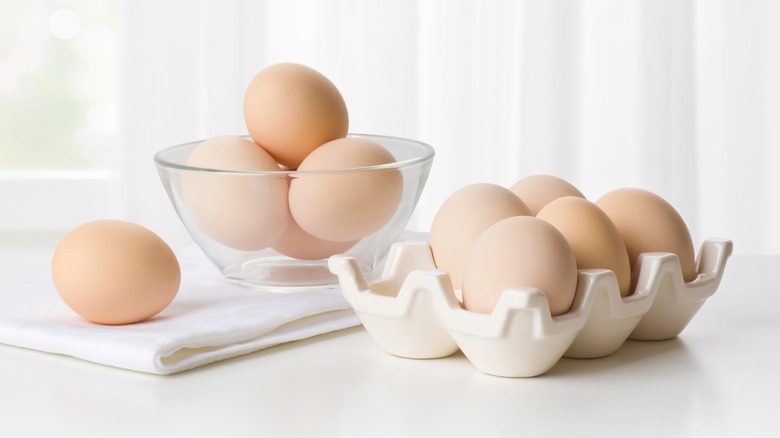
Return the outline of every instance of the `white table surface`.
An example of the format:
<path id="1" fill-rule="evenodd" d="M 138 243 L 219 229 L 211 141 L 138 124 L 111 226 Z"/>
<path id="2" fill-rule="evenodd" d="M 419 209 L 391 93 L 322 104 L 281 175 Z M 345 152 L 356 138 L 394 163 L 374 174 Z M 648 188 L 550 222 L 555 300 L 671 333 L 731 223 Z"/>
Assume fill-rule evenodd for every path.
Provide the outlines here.
<path id="1" fill-rule="evenodd" d="M 780 257 L 734 256 L 729 260 L 721 287 L 677 339 L 659 342 L 629 342 L 608 358 L 588 360 L 563 359 L 548 373 L 539 377 L 520 379 L 499 378 L 479 373 L 460 353 L 439 360 L 411 360 L 394 357 L 381 351 L 360 327 L 280 346 L 176 375 L 156 376 L 116 369 L 66 357 L 0 345 L 0 437 L 76 437 L 167 436 L 204 437 L 283 436 L 394 437 L 419 436 L 471 437 L 516 436 L 779 437 L 780 429 Z"/>

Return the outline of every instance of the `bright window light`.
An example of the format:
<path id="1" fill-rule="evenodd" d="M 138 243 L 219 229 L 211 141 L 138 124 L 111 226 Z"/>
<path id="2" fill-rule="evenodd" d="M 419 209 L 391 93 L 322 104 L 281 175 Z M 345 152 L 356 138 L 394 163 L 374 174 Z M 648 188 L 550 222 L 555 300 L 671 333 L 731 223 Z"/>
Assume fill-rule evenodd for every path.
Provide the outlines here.
<path id="1" fill-rule="evenodd" d="M 117 43 L 117 1 L 62 0 L 22 1 L 0 0 L 0 121 L 0 170 L 41 169 L 103 169 L 112 166 L 117 155 Z"/>

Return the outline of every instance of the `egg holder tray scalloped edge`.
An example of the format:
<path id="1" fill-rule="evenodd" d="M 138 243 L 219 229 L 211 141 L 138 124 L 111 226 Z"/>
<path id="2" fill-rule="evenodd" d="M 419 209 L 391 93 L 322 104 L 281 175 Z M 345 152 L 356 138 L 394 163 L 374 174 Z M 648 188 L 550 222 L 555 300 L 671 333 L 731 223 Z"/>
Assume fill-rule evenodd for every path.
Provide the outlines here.
<path id="1" fill-rule="evenodd" d="M 506 289 L 491 315 L 466 311 L 458 299 L 447 272 L 436 269 L 429 245 L 424 242 L 400 242 L 393 245 L 381 277 L 368 285 L 355 258 L 339 255 L 329 258 L 329 268 L 338 278 L 344 295 L 373 339 L 382 349 L 396 356 L 419 359 L 431 359 L 449 356 L 459 349 L 478 370 L 488 374 L 506 377 L 530 377 L 544 374 L 564 356 L 574 358 L 596 358 L 613 354 L 627 339 L 644 340 L 662 340 L 676 337 L 718 287 L 733 246 L 732 241 L 712 237 L 703 243 L 696 261 L 698 277 L 685 284 L 677 255 L 669 253 L 644 253 L 639 256 L 635 291 L 631 296 L 621 297 L 616 277 L 612 271 L 603 269 L 579 269 L 575 298 L 569 313 L 552 318 L 546 297 L 541 290 L 529 287 Z"/>

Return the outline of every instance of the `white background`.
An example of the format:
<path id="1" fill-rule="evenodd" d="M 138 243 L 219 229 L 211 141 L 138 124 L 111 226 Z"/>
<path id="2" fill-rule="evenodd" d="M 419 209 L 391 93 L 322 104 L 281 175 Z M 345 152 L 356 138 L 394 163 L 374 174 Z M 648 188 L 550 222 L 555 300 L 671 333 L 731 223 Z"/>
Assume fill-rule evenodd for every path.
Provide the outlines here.
<path id="1" fill-rule="evenodd" d="M 438 151 L 429 181 L 410 227 L 425 231 L 442 201 L 457 188 L 476 181 L 508 185 L 533 173 L 550 173 L 571 181 L 592 201 L 613 188 L 635 186 L 655 191 L 676 206 L 688 223 L 697 247 L 704 238 L 718 236 L 734 240 L 736 253 L 780 254 L 780 203 L 777 198 L 780 158 L 780 27 L 780 2 L 723 0 L 538 1 L 352 1 L 144 0 L 119 2 L 119 140 L 123 150 L 119 168 L 92 173 L 69 183 L 55 173 L 21 178 L 13 173 L 4 177 L 26 189 L 3 192 L 5 213 L 0 221 L 1 247 L 52 246 L 62 234 L 85 220 L 111 216 L 129 219 L 151 228 L 177 248 L 190 241 L 163 192 L 151 156 L 163 147 L 216 135 L 246 133 L 241 112 L 243 91 L 252 76 L 264 66 L 281 61 L 301 62 L 321 71 L 341 89 L 351 114 L 350 131 L 409 137 L 430 143 Z M 75 207 L 62 200 L 78 199 Z"/>

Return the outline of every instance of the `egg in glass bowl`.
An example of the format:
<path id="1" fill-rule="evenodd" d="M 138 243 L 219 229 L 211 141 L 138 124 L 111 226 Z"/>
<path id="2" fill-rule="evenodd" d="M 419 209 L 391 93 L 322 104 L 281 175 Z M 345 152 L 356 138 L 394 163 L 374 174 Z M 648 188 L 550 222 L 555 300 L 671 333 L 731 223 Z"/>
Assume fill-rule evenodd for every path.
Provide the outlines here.
<path id="1" fill-rule="evenodd" d="M 375 270 L 385 259 L 392 244 L 397 241 L 407 225 L 427 180 L 435 153 L 430 145 L 410 139 L 377 135 L 350 134 L 320 146 L 293 170 L 268 159 L 250 136 L 224 136 L 172 146 L 158 152 L 153 158 L 162 183 L 180 219 L 194 241 L 228 280 L 253 288 L 274 291 L 289 291 L 338 286 L 338 280 L 328 269 L 328 258 L 336 253 L 355 257 L 367 278 L 377 277 Z"/>

